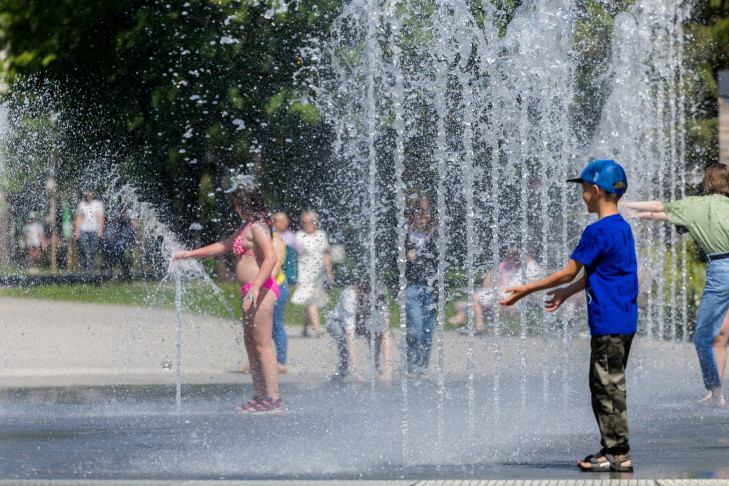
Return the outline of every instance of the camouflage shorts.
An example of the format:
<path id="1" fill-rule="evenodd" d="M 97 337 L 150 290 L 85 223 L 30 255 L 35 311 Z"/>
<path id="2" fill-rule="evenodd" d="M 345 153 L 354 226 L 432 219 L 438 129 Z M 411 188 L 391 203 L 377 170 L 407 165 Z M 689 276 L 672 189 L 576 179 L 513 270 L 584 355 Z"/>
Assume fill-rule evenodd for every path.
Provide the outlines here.
<path id="1" fill-rule="evenodd" d="M 591 340 L 591 350 L 589 382 L 591 394 L 593 411 L 601 434 L 601 443 L 605 451 L 615 454 L 624 454 L 628 452 L 629 448 L 626 399 L 626 384 L 625 371 L 634 334 L 612 334 L 614 335 L 593 336 Z"/>

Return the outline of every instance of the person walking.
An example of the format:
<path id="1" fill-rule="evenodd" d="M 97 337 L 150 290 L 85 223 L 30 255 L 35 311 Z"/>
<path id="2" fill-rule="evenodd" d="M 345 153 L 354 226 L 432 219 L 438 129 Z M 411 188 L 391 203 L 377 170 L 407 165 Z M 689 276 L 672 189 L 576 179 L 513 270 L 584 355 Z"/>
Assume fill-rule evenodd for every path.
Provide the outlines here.
<path id="1" fill-rule="evenodd" d="M 105 209 L 103 203 L 94 197 L 94 192 L 90 190 L 86 192 L 85 199 L 80 202 L 77 209 L 77 215 L 75 223 L 75 239 L 79 242 L 81 255 L 82 268 L 87 271 L 94 271 L 96 257 L 98 250 L 99 242 L 103 235 L 104 231 L 104 213 Z"/>
<path id="2" fill-rule="evenodd" d="M 328 296 L 325 289 L 325 282 L 330 285 L 334 283 L 329 242 L 326 233 L 318 228 L 319 222 L 318 214 L 313 211 L 307 211 L 302 214 L 301 219 L 302 230 L 296 233 L 296 239 L 299 249 L 298 274 L 298 284 L 291 298 L 292 302 L 306 307 L 302 335 L 306 338 L 309 334 L 308 327 L 313 326 L 316 337 L 321 336 L 324 332 L 320 324 L 319 308 L 328 303 Z"/>

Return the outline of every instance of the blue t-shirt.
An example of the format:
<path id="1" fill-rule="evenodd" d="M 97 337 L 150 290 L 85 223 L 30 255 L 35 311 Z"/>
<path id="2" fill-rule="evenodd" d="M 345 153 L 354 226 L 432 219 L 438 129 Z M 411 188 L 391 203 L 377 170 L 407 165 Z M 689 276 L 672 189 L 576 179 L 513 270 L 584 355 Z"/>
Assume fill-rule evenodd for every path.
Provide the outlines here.
<path id="1" fill-rule="evenodd" d="M 583 264 L 587 275 L 585 289 L 588 311 L 588 322 L 592 336 L 600 336 L 610 334 L 634 334 L 637 329 L 637 303 L 638 289 L 637 266 L 634 239 L 630 225 L 617 213 L 604 218 L 586 227 L 578 245 L 571 255 L 572 259 Z"/>

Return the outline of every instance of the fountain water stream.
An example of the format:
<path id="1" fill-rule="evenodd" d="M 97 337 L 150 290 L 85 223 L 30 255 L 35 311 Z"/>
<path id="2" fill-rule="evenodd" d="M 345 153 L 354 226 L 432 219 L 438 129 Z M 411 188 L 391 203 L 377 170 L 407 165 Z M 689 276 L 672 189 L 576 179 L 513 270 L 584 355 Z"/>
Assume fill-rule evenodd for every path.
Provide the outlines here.
<path id="1" fill-rule="evenodd" d="M 172 427 L 176 449 L 155 438 L 153 452 L 135 460 L 132 471 L 173 471 L 179 475 L 313 477 L 369 473 L 386 477 L 453 465 L 442 474 L 460 474 L 466 465 L 538 464 L 540 478 L 567 454 L 581 454 L 594 434 L 581 375 L 587 352 L 583 304 L 576 298 L 556 314 L 544 315 L 538 302 L 521 302 L 513 314 L 502 313 L 496 301 L 483 309 L 489 335 L 480 338 L 474 331 L 474 292 L 485 277 L 492 290 L 498 290 L 498 268 L 508 249 L 517 249 L 523 261 L 534 257 L 545 275 L 565 264 L 584 226 L 590 221 L 574 185 L 566 183 L 591 158 L 613 157 L 627 169 L 631 198 L 675 199 L 685 195 L 686 110 L 682 23 L 691 11 L 685 2 L 638 0 L 629 10 L 616 15 L 606 56 L 607 70 L 597 81 L 602 102 L 586 102 L 581 97 L 584 81 L 575 34 L 585 13 L 577 0 L 524 0 L 514 12 L 504 12 L 488 1 L 350 0 L 332 25 L 330 42 L 322 46 L 331 76 L 319 100 L 334 133 L 336 183 L 344 186 L 340 226 L 351 225 L 364 248 L 361 256 L 373 290 L 390 275 L 396 289 L 401 371 L 396 389 L 375 387 L 375 358 L 371 359 L 372 385 L 363 393 L 354 384 L 335 389 L 323 384 L 325 378 L 304 367 L 282 381 L 282 393 L 290 409 L 278 422 L 241 422 L 233 420 L 229 403 L 219 403 L 219 396 L 240 395 L 238 383 L 233 391 L 221 386 L 183 403 L 183 337 L 189 285 L 203 285 L 207 294 L 225 300 L 199 263 L 191 260 L 170 263 L 162 284 L 175 287 L 176 411 L 172 418 L 153 404 L 127 404 L 125 426 L 142 414 L 159 428 Z M 649 289 L 640 322 L 641 339 L 630 381 L 635 386 L 636 429 L 647 451 L 646 429 L 669 436 L 674 430 L 661 414 L 680 424 L 693 412 L 681 403 L 699 381 L 687 368 L 664 370 L 667 361 L 693 353 L 678 341 L 690 339 L 686 286 L 688 255 L 684 236 L 658 227 L 635 224 L 645 288 Z M 406 379 L 406 216 L 409 204 L 420 195 L 434 203 L 437 220 L 438 273 L 431 285 L 438 295 L 431 376 Z M 105 202 L 114 208 L 129 204 L 165 266 L 181 245 L 153 208 L 119 177 L 106 181 Z M 446 329 L 452 303 L 467 299 L 465 338 Z M 588 108 L 600 113 L 592 125 L 579 123 Z M 106 428 L 115 431 L 117 417 L 102 407 L 93 414 L 113 416 Z M 660 372 L 675 386 L 668 390 L 653 378 Z M 677 266 L 682 270 L 669 280 L 662 269 Z M 248 457 L 250 464 L 241 470 L 240 457 Z M 712 430 L 712 423 L 702 421 L 701 430 Z M 12 410 L 22 423 L 26 412 Z M 675 341 L 668 357 L 666 339 Z M 503 18 L 514 15 L 505 28 Z"/>
<path id="2" fill-rule="evenodd" d="M 417 1 L 350 1 L 334 24 L 328 49 L 333 73 L 326 108 L 338 137 L 337 152 L 350 182 L 366 166 L 370 201 L 363 207 L 356 196 L 344 201 L 351 215 L 365 207 L 364 220 L 368 221 L 369 267 L 373 278 L 389 265 L 386 255 L 396 255 L 400 290 L 404 289 L 403 226 L 408 199 L 425 194 L 437 205 L 439 269 L 433 286 L 439 296 L 435 347 L 437 382 L 435 402 L 437 439 L 443 440 L 445 382 L 442 339 L 446 305 L 461 277 L 468 300 L 467 338 L 463 355 L 469 370 L 465 411 L 467 424 L 475 423 L 474 376 L 480 370 L 472 351 L 484 341 L 474 340 L 472 298 L 479 277 L 497 266 L 507 248 L 520 248 L 522 261 L 534 256 L 545 274 L 563 266 L 587 219 L 575 187 L 564 182 L 592 158 L 614 158 L 627 168 L 631 198 L 674 199 L 685 195 L 685 115 L 682 24 L 690 8 L 682 1 L 660 2 L 640 1 L 615 17 L 609 69 L 600 81 L 605 101 L 595 130 L 577 124 L 582 107 L 578 98 L 579 50 L 572 37 L 581 15 L 579 3 L 562 0 L 532 0 L 521 3 L 504 33 L 498 27 L 502 13 L 486 1 L 479 7 L 462 0 L 439 2 L 432 9 Z M 518 306 L 518 325 L 494 308 L 489 343 L 493 353 L 493 410 L 497 417 L 501 407 L 500 363 L 503 336 L 519 335 L 520 409 L 524 412 L 534 400 L 527 370 L 535 354 L 529 350 L 531 335 L 541 335 L 541 396 L 546 408 L 552 386 L 568 395 L 570 389 L 566 357 L 553 362 L 549 350 L 554 340 L 566 351 L 581 307 L 542 317 L 527 302 Z M 687 339 L 686 246 L 675 231 L 636 225 L 635 230 L 644 234 L 639 251 L 643 267 L 657 270 L 647 275 L 648 301 L 640 322 L 640 332 L 674 340 Z M 408 382 L 402 382 L 403 456 L 407 455 Z M 667 280 L 660 269 L 681 265 L 680 277 Z M 666 240 L 667 252 L 655 251 L 656 239 Z M 399 299 L 401 314 L 406 310 L 401 292 Z M 380 201 L 371 200 L 378 187 Z M 365 139 L 367 150 L 357 150 Z"/>

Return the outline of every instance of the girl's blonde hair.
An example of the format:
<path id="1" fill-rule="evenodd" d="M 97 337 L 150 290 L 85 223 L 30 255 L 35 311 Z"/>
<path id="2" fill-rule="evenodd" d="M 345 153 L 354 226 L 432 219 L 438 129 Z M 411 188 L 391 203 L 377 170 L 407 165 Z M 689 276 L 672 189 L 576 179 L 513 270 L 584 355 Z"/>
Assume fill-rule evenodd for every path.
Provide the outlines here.
<path id="1" fill-rule="evenodd" d="M 713 163 L 707 167 L 705 174 L 705 189 L 707 194 L 718 194 L 729 197 L 729 165 L 718 163 Z"/>

